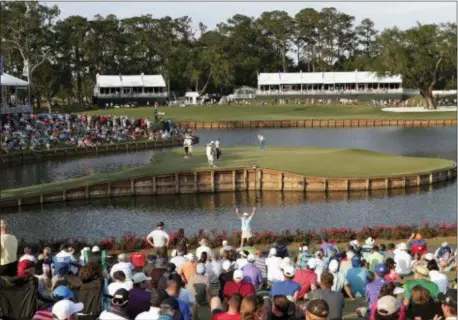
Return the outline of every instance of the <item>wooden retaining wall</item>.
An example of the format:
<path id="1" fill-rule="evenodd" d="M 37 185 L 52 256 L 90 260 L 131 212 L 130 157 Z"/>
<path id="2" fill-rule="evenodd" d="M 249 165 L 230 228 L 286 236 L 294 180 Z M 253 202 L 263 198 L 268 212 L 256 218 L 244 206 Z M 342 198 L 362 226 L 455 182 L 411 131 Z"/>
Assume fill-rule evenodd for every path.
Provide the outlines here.
<path id="1" fill-rule="evenodd" d="M 58 148 L 49 150 L 45 150 L 18 152 L 13 152 L 6 154 L 0 154 L 0 162 L 7 163 L 7 162 L 30 161 L 39 161 L 57 157 L 72 157 L 86 155 L 95 155 L 118 152 L 135 151 L 150 149 L 162 148 L 180 146 L 184 143 L 182 138 L 172 138 L 174 139 L 166 140 L 150 141 L 146 140 L 135 142 L 131 142 L 109 145 L 105 145 L 93 147 L 87 147 L 83 148 L 75 147 Z"/>
<path id="2" fill-rule="evenodd" d="M 316 119 L 312 120 L 280 120 L 270 121 L 266 120 L 240 121 L 224 121 L 206 122 L 186 121 L 176 122 L 177 126 L 194 129 L 226 129 L 249 128 L 343 128 L 396 126 L 401 127 L 432 127 L 453 126 L 457 126 L 457 119 L 437 120 L 383 120 L 379 119 L 365 120 L 343 120 L 321 119 Z"/>
<path id="3" fill-rule="evenodd" d="M 345 192 L 369 190 L 384 190 L 417 187 L 453 179 L 457 176 L 456 164 L 452 167 L 439 170 L 403 176 L 367 178 L 336 178 L 310 177 L 273 170 L 256 168 L 246 169 L 209 170 L 198 172 L 180 172 L 141 177 L 129 180 L 100 182 L 96 184 L 45 193 L 29 195 L 21 197 L 2 199 L 0 203 L 0 207 L 20 207 L 26 205 L 75 200 L 127 196 L 173 194 L 214 193 L 232 191 L 299 191 L 304 193 L 313 192 L 324 192 L 341 191 Z"/>

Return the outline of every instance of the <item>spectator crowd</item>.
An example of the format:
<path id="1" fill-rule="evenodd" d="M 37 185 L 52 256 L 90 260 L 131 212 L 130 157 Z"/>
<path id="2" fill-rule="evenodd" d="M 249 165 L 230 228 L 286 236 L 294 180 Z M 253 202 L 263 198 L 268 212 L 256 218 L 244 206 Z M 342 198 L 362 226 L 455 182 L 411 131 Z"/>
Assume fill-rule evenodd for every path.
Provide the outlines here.
<path id="1" fill-rule="evenodd" d="M 169 121 L 161 121 L 156 123 L 148 118 L 130 118 L 126 116 L 107 116 L 60 114 L 25 114 L 15 115 L 3 115 L 0 130 L 1 152 L 7 153 L 11 151 L 50 149 L 60 146 L 69 146 L 86 148 L 115 143 L 135 141 L 139 139 L 158 140 L 169 139 L 173 137 L 183 137 L 186 132 Z"/>
<path id="2" fill-rule="evenodd" d="M 96 246 L 76 250 L 64 242 L 57 253 L 46 247 L 38 256 L 27 247 L 19 257 L 17 238 L 9 232 L 6 221 L 1 220 L 0 319 L 69 320 L 77 319 L 186 320 L 196 319 L 229 320 L 306 320 L 343 319 L 344 311 L 371 320 L 446 320 L 457 319 L 457 296 L 456 283 L 449 281 L 446 272 L 456 270 L 456 253 L 446 241 L 433 251 L 419 233 L 415 233 L 405 242 L 397 244 L 382 244 L 369 237 L 361 244 L 355 239 L 349 242 L 343 251 L 324 234 L 321 244 L 313 251 L 311 244 L 302 244 L 297 248 L 274 242 L 266 252 L 253 246 L 249 224 L 254 213 L 240 216 L 245 225 L 242 243 L 238 245 L 223 240 L 221 249 L 210 248 L 207 239 L 202 238 L 197 249 L 192 251 L 182 228 L 172 239 L 166 231 L 164 223 L 158 223 L 156 228 L 145 239 L 154 248 L 147 252 L 119 253 L 115 264 L 103 249 Z M 360 307 L 349 310 L 358 301 Z"/>

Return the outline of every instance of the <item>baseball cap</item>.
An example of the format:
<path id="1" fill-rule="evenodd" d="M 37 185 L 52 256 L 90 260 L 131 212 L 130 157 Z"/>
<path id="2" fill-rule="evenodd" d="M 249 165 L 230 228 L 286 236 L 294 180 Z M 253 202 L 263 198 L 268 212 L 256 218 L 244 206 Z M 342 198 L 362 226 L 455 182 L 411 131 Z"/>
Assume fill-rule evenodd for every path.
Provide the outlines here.
<path id="1" fill-rule="evenodd" d="M 74 300 L 74 295 L 72 291 L 66 286 L 57 286 L 52 293 L 52 298 L 54 301 L 58 301 L 66 299 L 70 300 Z"/>
<path id="2" fill-rule="evenodd" d="M 244 277 L 243 272 L 240 270 L 235 270 L 233 274 L 233 279 L 236 280 L 242 280 Z"/>
<path id="3" fill-rule="evenodd" d="M 457 289 L 448 289 L 445 294 L 443 293 L 439 293 L 438 296 L 438 300 L 442 303 L 452 307 L 456 309 L 457 307 Z"/>
<path id="4" fill-rule="evenodd" d="M 118 306 L 122 306 L 126 305 L 129 301 L 129 293 L 126 289 L 122 288 L 120 289 L 118 289 L 114 294 L 111 300 L 112 304 Z"/>
<path id="5" fill-rule="evenodd" d="M 122 260 L 122 261 L 127 259 L 127 255 L 124 253 L 122 253 L 118 255 L 118 260 Z"/>
<path id="6" fill-rule="evenodd" d="M 296 271 L 294 267 L 292 266 L 286 266 L 283 271 L 283 274 L 287 277 L 294 277 Z"/>
<path id="7" fill-rule="evenodd" d="M 194 255 L 192 253 L 190 253 L 186 255 L 185 254 L 185 258 L 190 261 L 193 261 L 194 259 Z"/>
<path id="8" fill-rule="evenodd" d="M 309 269 L 315 269 L 317 267 L 317 263 L 316 259 L 312 258 L 308 260 L 307 265 Z"/>
<path id="9" fill-rule="evenodd" d="M 204 264 L 202 263 L 198 263 L 196 266 L 196 273 L 201 275 L 205 273 L 206 269 Z"/>
<path id="10" fill-rule="evenodd" d="M 329 264 L 328 268 L 330 272 L 334 273 L 337 272 L 338 268 L 339 268 L 339 264 L 337 260 L 335 259 L 333 259 Z"/>
<path id="11" fill-rule="evenodd" d="M 254 254 L 249 254 L 247 258 L 247 259 L 249 262 L 253 262 L 257 259 L 256 258 Z"/>
<path id="12" fill-rule="evenodd" d="M 380 277 L 384 277 L 387 272 L 387 268 L 385 264 L 377 264 L 375 267 L 375 273 Z"/>
<path id="13" fill-rule="evenodd" d="M 361 266 L 361 261 L 359 257 L 360 256 L 354 256 L 351 261 L 352 263 L 352 267 L 355 267 L 356 268 Z"/>
<path id="14" fill-rule="evenodd" d="M 423 276 L 429 276 L 429 268 L 428 270 L 425 266 L 419 265 L 415 267 L 415 273 L 417 273 Z"/>
<path id="15" fill-rule="evenodd" d="M 133 283 L 137 283 L 135 284 L 141 283 L 145 281 L 148 281 L 152 279 L 151 277 L 147 277 L 143 272 L 139 272 L 139 273 L 134 274 L 133 278 L 132 276 Z"/>
<path id="16" fill-rule="evenodd" d="M 228 241 L 227 240 L 223 240 L 222 242 L 222 246 L 228 246 Z"/>
<path id="17" fill-rule="evenodd" d="M 245 216 L 245 217 L 249 215 L 246 211 L 245 213 L 244 211 L 243 216 Z"/>
<path id="18" fill-rule="evenodd" d="M 276 255 L 277 253 L 277 252 L 276 248 L 271 248 L 269 252 L 269 256 Z"/>
<path id="19" fill-rule="evenodd" d="M 380 315 L 385 316 L 389 316 L 395 314 L 400 308 L 400 304 L 396 298 L 390 295 L 388 295 L 381 298 L 377 301 L 377 313 Z"/>
<path id="20" fill-rule="evenodd" d="M 231 266 L 232 268 L 232 263 L 228 260 L 227 260 L 223 262 L 222 266 L 223 270 L 227 271 L 230 270 Z"/>
<path id="21" fill-rule="evenodd" d="M 98 252 L 100 252 L 100 248 L 97 246 L 93 246 L 92 250 L 91 250 L 93 253 Z"/>
<path id="22" fill-rule="evenodd" d="M 327 318 L 329 313 L 329 306 L 325 300 L 321 299 L 317 299 L 310 301 L 306 308 L 306 311 L 313 315 L 317 317 L 323 318 Z"/>
<path id="23" fill-rule="evenodd" d="M 159 227 L 163 227 L 164 226 L 164 222 L 160 221 L 162 222 L 157 223 L 158 228 Z"/>
<path id="24" fill-rule="evenodd" d="M 69 318 L 74 314 L 82 311 L 84 307 L 83 303 L 75 303 L 69 300 L 61 300 L 56 303 L 52 308 L 52 312 L 55 317 L 59 320 L 65 320 Z"/>

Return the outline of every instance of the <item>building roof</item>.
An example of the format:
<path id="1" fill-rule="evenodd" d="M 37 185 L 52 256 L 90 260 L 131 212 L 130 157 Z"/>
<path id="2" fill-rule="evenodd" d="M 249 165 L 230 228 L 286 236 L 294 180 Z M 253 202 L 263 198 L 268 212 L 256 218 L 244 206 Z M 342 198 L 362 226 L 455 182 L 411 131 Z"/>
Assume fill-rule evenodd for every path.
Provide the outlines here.
<path id="1" fill-rule="evenodd" d="M 300 84 L 330 84 L 337 83 L 335 84 L 352 83 L 402 83 L 402 78 L 400 75 L 379 77 L 373 72 L 361 72 L 356 71 L 352 72 L 320 72 L 310 73 L 302 72 L 296 73 L 260 73 L 258 76 L 258 85 L 277 85 L 281 84 L 285 85 Z"/>
<path id="2" fill-rule="evenodd" d="M 1 75 L 0 84 L 3 86 L 25 87 L 29 86 L 28 85 L 28 82 L 21 79 L 15 77 L 6 73 L 4 73 Z"/>
<path id="3" fill-rule="evenodd" d="M 166 87 L 165 81 L 162 75 L 143 75 L 145 74 L 137 75 L 100 75 L 98 74 L 96 78 L 96 86 L 101 87 Z"/>

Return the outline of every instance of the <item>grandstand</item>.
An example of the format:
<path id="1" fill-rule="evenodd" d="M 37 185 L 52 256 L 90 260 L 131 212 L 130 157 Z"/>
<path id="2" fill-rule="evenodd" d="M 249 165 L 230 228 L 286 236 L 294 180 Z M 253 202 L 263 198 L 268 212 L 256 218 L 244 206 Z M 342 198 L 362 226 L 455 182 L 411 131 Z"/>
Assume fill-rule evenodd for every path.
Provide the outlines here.
<path id="1" fill-rule="evenodd" d="M 136 105 L 154 105 L 156 102 L 162 104 L 166 102 L 168 95 L 166 84 L 162 75 L 144 75 L 143 73 L 139 75 L 103 75 L 97 74 L 93 97 L 93 104 L 95 104 L 102 108 L 115 105 Z"/>

